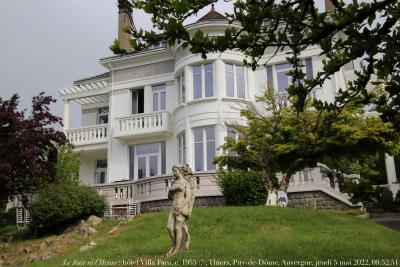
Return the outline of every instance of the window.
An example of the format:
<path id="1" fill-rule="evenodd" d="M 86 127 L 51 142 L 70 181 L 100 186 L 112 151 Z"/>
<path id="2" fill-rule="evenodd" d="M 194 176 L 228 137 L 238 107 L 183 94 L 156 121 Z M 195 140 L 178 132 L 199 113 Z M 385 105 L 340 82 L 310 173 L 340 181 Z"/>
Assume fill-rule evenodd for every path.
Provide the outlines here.
<path id="1" fill-rule="evenodd" d="M 193 129 L 194 133 L 194 148 L 195 166 L 195 170 L 198 171 L 210 170 L 214 170 L 217 168 L 213 162 L 216 153 L 215 132 L 215 127 L 211 126 L 213 127 L 195 128 Z"/>
<path id="2" fill-rule="evenodd" d="M 193 98 L 196 99 L 211 97 L 214 95 L 214 88 L 213 83 L 214 85 L 213 72 L 213 64 L 211 63 L 209 64 L 199 65 L 193 66 Z"/>
<path id="3" fill-rule="evenodd" d="M 107 160 L 97 160 L 96 163 L 95 179 L 95 183 L 97 184 L 101 184 L 105 183 L 106 178 L 107 166 Z"/>
<path id="4" fill-rule="evenodd" d="M 288 75 L 289 71 L 293 68 L 292 64 L 288 63 L 279 64 L 267 66 L 267 78 L 269 85 L 275 87 L 279 94 L 285 94 L 287 89 L 292 82 L 292 77 Z M 312 58 L 307 58 L 302 62 L 305 66 L 304 70 L 306 74 L 307 79 L 313 79 L 313 75 Z"/>
<path id="5" fill-rule="evenodd" d="M 244 67 L 242 66 L 230 64 L 225 64 L 226 87 L 226 95 L 230 97 L 246 98 L 245 97 L 245 86 Z"/>
<path id="6" fill-rule="evenodd" d="M 165 41 L 160 41 L 162 42 L 158 42 L 151 45 L 147 47 L 147 50 L 150 50 L 162 48 L 166 48 L 167 46 L 167 42 Z"/>
<path id="7" fill-rule="evenodd" d="M 282 63 L 284 64 L 279 64 L 275 65 L 275 68 L 277 80 L 277 87 L 278 93 L 285 93 L 287 88 L 292 82 L 292 77 L 290 76 L 288 76 L 288 72 L 292 69 L 292 64 L 288 63 Z"/>
<path id="8" fill-rule="evenodd" d="M 227 138 L 236 141 L 238 140 L 238 136 L 233 130 L 233 129 L 228 127 L 227 130 Z M 228 150 L 228 156 L 237 156 L 237 152 Z"/>
<path id="9" fill-rule="evenodd" d="M 184 132 L 177 136 L 177 142 L 178 148 L 177 146 L 178 154 L 178 163 L 181 164 L 185 164 L 186 162 L 186 147 L 185 134 Z"/>
<path id="10" fill-rule="evenodd" d="M 209 97 L 213 96 L 213 65 L 211 64 L 206 64 L 205 66 L 204 64 L 205 80 L 205 97 Z"/>
<path id="11" fill-rule="evenodd" d="M 153 111 L 158 111 L 165 110 L 166 108 L 166 86 L 164 83 L 163 85 L 159 85 L 155 86 L 152 87 L 153 93 Z"/>
<path id="12" fill-rule="evenodd" d="M 303 170 L 303 181 L 306 182 L 312 181 L 312 177 L 311 170 Z"/>
<path id="13" fill-rule="evenodd" d="M 185 102 L 185 78 L 184 73 L 183 71 L 181 75 L 177 77 L 177 81 L 178 97 L 178 104 L 186 103 Z"/>
<path id="14" fill-rule="evenodd" d="M 268 18 L 264 18 L 266 19 L 263 19 L 262 23 L 262 27 L 265 28 L 270 26 L 271 22 L 272 21 Z M 278 24 L 278 25 L 282 25 L 285 24 L 285 21 L 280 21 L 279 19 Z"/>
<path id="15" fill-rule="evenodd" d="M 132 114 L 137 114 L 144 113 L 144 90 L 142 89 L 138 89 L 136 90 L 132 90 Z"/>
<path id="16" fill-rule="evenodd" d="M 270 23 L 270 19 L 263 19 L 262 23 L 262 27 L 268 27 Z"/>
<path id="17" fill-rule="evenodd" d="M 108 122 L 109 108 L 107 107 L 103 107 L 98 109 L 97 118 L 97 124 L 108 124 Z"/>
<path id="18" fill-rule="evenodd" d="M 165 174 L 166 168 L 166 160 L 165 141 L 160 142 L 134 145 L 130 145 L 130 179 L 140 179 L 146 177 L 157 176 L 155 175 Z"/>

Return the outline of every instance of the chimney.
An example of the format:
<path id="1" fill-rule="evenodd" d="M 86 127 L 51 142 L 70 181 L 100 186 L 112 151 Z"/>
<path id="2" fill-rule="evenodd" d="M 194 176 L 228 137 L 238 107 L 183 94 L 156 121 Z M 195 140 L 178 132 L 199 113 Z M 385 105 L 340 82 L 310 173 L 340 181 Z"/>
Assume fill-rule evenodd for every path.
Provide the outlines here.
<path id="1" fill-rule="evenodd" d="M 335 6 L 332 2 L 331 0 L 326 0 L 324 1 L 325 3 L 325 12 L 330 12 L 335 11 L 336 7 Z"/>
<path id="2" fill-rule="evenodd" d="M 132 30 L 136 30 L 133 22 L 132 11 L 132 7 L 131 3 L 127 0 L 118 0 L 118 38 L 120 44 L 120 48 L 129 52 L 132 50 L 130 42 L 131 36 L 130 34 L 123 31 L 124 28 L 128 28 Z"/>

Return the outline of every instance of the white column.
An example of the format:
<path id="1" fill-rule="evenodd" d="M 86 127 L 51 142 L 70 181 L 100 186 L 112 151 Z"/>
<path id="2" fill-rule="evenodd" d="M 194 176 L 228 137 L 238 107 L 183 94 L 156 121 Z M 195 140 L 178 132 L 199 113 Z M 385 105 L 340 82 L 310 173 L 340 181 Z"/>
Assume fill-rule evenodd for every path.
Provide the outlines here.
<path id="1" fill-rule="evenodd" d="M 186 116 L 185 121 L 186 121 L 185 130 L 185 137 L 186 153 L 185 158 L 186 156 L 186 162 L 194 171 L 194 160 L 193 162 L 194 156 L 194 152 L 193 145 L 194 147 L 193 140 L 193 135 L 189 119 L 188 112 L 185 112 Z M 185 108 L 187 111 L 187 106 Z"/>
<path id="2" fill-rule="evenodd" d="M 152 86 L 145 86 L 144 89 L 144 113 L 152 113 L 153 111 L 153 99 Z"/>
<path id="3" fill-rule="evenodd" d="M 185 85 L 185 101 L 188 102 L 192 100 L 193 100 L 193 80 L 192 69 L 190 66 L 186 66 L 184 67 Z"/>
<path id="4" fill-rule="evenodd" d="M 218 120 L 219 122 L 216 126 L 216 138 L 215 142 L 217 147 L 218 147 L 224 144 L 224 139 L 226 136 L 226 129 L 225 125 L 226 119 L 224 115 L 224 103 L 221 99 L 226 96 L 226 88 L 225 67 L 225 63 L 220 59 L 215 60 L 215 61 L 215 88 L 216 96 L 218 99 Z M 222 154 L 222 150 L 216 150 L 216 155 L 218 156 Z"/>
<path id="5" fill-rule="evenodd" d="M 216 59 L 215 62 L 214 67 L 215 65 L 215 77 L 214 81 L 215 85 L 215 96 L 219 98 L 220 99 L 226 95 L 226 91 L 225 78 L 225 66 L 224 62 L 220 59 Z"/>
<path id="6" fill-rule="evenodd" d="M 389 156 L 387 153 L 385 156 L 385 163 L 387 178 L 388 184 L 389 186 L 397 182 L 397 180 L 395 166 L 394 160 L 393 156 Z"/>
<path id="7" fill-rule="evenodd" d="M 63 130 L 65 134 L 67 129 L 68 130 L 70 127 L 70 100 L 64 100 L 63 118 Z"/>
<path id="8" fill-rule="evenodd" d="M 252 101 L 255 101 L 255 71 L 251 71 L 253 70 L 250 68 L 245 68 L 245 72 L 247 76 L 247 83 L 246 98 Z"/>

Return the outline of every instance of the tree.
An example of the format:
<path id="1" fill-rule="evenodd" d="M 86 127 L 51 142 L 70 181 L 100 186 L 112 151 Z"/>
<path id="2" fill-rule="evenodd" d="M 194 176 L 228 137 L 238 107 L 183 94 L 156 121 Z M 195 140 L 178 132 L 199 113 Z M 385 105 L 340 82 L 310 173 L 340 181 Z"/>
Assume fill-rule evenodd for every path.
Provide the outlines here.
<path id="1" fill-rule="evenodd" d="M 357 79 L 348 84 L 348 88 L 342 88 L 333 103 L 314 101 L 313 106 L 317 109 L 342 110 L 349 102 L 374 103 L 384 122 L 392 122 L 398 131 L 400 128 L 400 49 L 400 26 L 398 22 L 400 11 L 400 3 L 396 0 L 367 1 L 355 0 L 348 3 L 342 0 L 330 0 L 330 12 L 319 12 L 314 1 L 285 0 L 281 1 L 268 0 L 234 1 L 234 14 L 225 14 L 230 24 L 223 36 L 208 36 L 199 30 L 194 34 L 190 34 L 184 26 L 186 19 L 217 0 L 193 0 L 189 1 L 173 0 L 134 0 L 133 6 L 151 14 L 154 25 L 157 31 L 132 31 L 132 51 L 139 51 L 154 43 L 167 39 L 170 46 L 180 43 L 194 53 L 200 53 L 204 59 L 211 52 L 222 52 L 228 50 L 240 50 L 247 58 L 244 63 L 253 68 L 267 63 L 269 59 L 265 57 L 265 50 L 272 47 L 276 53 L 288 50 L 287 59 L 293 66 L 293 70 L 288 74 L 292 76 L 293 83 L 287 90 L 298 113 L 306 110 L 306 100 L 315 87 L 323 84 L 331 75 L 357 59 L 363 59 L 364 66 L 356 73 Z M 306 79 L 300 56 L 303 51 L 314 46 L 320 47 L 324 66 L 313 79 Z M 377 98 L 372 99 L 370 92 L 365 88 L 374 72 L 384 83 L 384 92 Z M 112 49 L 117 53 L 122 53 L 115 42 Z"/>
<path id="2" fill-rule="evenodd" d="M 52 127 L 58 124 L 62 125 L 61 118 L 55 116 L 50 113 L 49 108 L 50 104 L 56 101 L 51 96 L 47 96 L 42 93 L 32 99 L 32 109 L 30 115 L 26 117 L 26 110 L 18 111 L 19 97 L 16 93 L 8 100 L 4 100 L 0 97 L 0 207 L 4 208 L 8 200 L 16 195 L 21 195 L 25 205 L 27 202 L 27 195 L 36 191 L 42 184 L 56 182 L 57 146 L 67 144 L 65 134 Z"/>
<path id="3" fill-rule="evenodd" d="M 79 153 L 74 151 L 71 145 L 64 145 L 59 147 L 58 148 L 58 154 L 56 166 L 56 177 L 59 182 L 72 183 L 76 184 L 79 183 L 79 170 L 80 164 L 79 157 Z"/>
<path id="4" fill-rule="evenodd" d="M 288 100 L 277 94 L 273 88 L 267 87 L 265 95 L 257 98 L 258 104 L 249 104 L 247 108 L 241 110 L 241 115 L 247 119 L 247 125 L 234 124 L 228 126 L 240 137 L 236 139 L 228 138 L 222 148 L 224 153 L 215 159 L 217 164 L 244 169 L 260 169 L 263 173 L 266 190 L 275 189 L 286 191 L 289 184 L 289 179 L 292 174 L 307 167 L 314 167 L 319 163 L 330 163 L 326 158 L 344 159 L 354 162 L 370 152 L 376 153 L 380 152 L 395 153 L 399 152 L 398 134 L 391 123 L 386 123 L 376 116 L 365 116 L 362 104 L 350 103 L 341 110 L 317 110 L 308 104 L 306 110 L 298 113 L 294 106 L 287 105 Z M 278 188 L 274 188 L 272 178 L 276 172 L 282 172 L 283 176 Z M 312 103 L 312 98 L 305 103 Z M 235 150 L 236 154 L 230 153 Z"/>

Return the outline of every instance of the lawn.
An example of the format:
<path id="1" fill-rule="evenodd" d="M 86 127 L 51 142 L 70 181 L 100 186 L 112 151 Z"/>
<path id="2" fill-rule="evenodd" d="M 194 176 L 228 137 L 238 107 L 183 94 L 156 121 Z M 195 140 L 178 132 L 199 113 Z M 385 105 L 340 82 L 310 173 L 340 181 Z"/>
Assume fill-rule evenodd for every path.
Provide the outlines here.
<path id="1" fill-rule="evenodd" d="M 315 266 L 318 260 L 325 261 L 325 266 L 349 266 L 362 265 L 367 263 L 371 266 L 382 266 L 386 263 L 396 263 L 387 261 L 379 263 L 372 260 L 382 259 L 389 260 L 396 260 L 400 267 L 400 233 L 376 224 L 368 220 L 349 215 L 298 208 L 260 207 L 231 207 L 200 209 L 195 209 L 189 225 L 192 240 L 190 250 L 167 259 L 161 256 L 168 250 L 170 244 L 169 238 L 165 228 L 168 214 L 164 212 L 144 214 L 138 218 L 127 223 L 118 234 L 105 238 L 93 249 L 79 253 L 74 253 L 27 265 L 27 266 L 147 266 L 176 264 L 178 266 L 266 266 L 276 264 L 290 266 L 301 266 L 301 262 L 292 261 L 303 261 L 303 266 Z"/>

